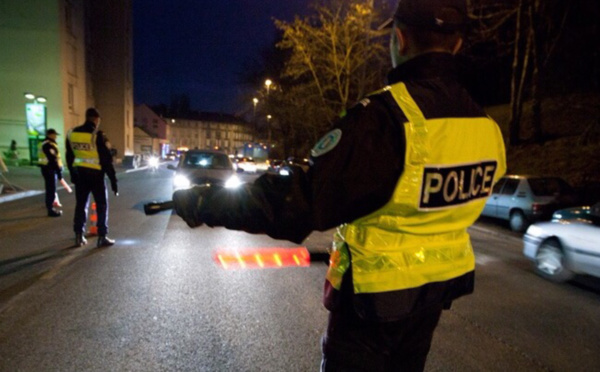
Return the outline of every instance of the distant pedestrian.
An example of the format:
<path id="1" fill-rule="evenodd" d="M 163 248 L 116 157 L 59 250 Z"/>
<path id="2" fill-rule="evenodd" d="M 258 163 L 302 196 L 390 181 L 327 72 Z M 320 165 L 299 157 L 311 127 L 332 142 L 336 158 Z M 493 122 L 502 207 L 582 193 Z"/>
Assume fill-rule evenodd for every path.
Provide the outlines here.
<path id="1" fill-rule="evenodd" d="M 19 154 L 16 141 L 13 139 L 11 142 L 11 143 L 7 158 L 15 162 L 15 165 L 18 165 L 19 158 Z"/>
<path id="2" fill-rule="evenodd" d="M 48 129 L 45 140 L 38 146 L 38 164 L 41 168 L 41 172 L 44 178 L 45 184 L 45 203 L 49 217 L 59 217 L 62 215 L 62 211 L 55 209 L 54 206 L 61 206 L 57 199 L 56 188 L 57 179 L 62 180 L 62 175 L 63 165 L 59 149 L 56 141 L 58 134 L 55 129 Z"/>
<path id="3" fill-rule="evenodd" d="M 93 108 L 89 108 L 86 112 L 86 120 L 84 124 L 75 128 L 69 132 L 66 143 L 67 165 L 71 174 L 71 180 L 75 184 L 76 202 L 74 221 L 75 246 L 84 246 L 87 242 L 84 236 L 87 218 L 87 212 L 90 192 L 92 193 L 97 209 L 97 223 L 98 235 L 97 247 L 110 246 L 116 242 L 108 237 L 108 200 L 105 182 L 105 174 L 109 177 L 113 194 L 118 195 L 117 179 L 111 154 L 111 145 L 104 133 L 98 129 L 101 120 L 99 112 Z"/>

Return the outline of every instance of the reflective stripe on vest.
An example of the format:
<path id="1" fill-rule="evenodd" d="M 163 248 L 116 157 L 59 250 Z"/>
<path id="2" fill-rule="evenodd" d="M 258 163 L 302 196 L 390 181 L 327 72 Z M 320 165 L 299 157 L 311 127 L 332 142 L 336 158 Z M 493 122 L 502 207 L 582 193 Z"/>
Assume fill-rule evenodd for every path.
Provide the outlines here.
<path id="1" fill-rule="evenodd" d="M 334 237 L 334 243 L 327 278 L 334 288 L 340 289 L 343 274 L 351 266 L 354 293 L 378 293 L 419 287 L 427 283 L 448 281 L 474 270 L 475 262 L 469 236 L 466 230 L 479 216 L 496 181 L 504 174 L 506 169 L 504 144 L 497 124 L 488 117 L 426 119 L 408 92 L 403 82 L 384 89 L 389 90 L 409 121 L 404 124 L 406 139 L 406 148 L 404 169 L 390 201 L 380 209 L 351 223 L 339 227 Z"/>
<path id="2" fill-rule="evenodd" d="M 73 166 L 89 168 L 98 170 L 102 170 L 100 163 L 99 155 L 97 151 L 95 141 L 96 141 L 96 137 L 95 133 L 81 132 L 69 132 L 69 141 L 75 157 Z"/>
<path id="3" fill-rule="evenodd" d="M 58 146 L 55 142 L 47 140 L 45 140 L 38 145 L 38 165 L 42 165 L 43 166 L 48 165 L 49 161 L 46 155 L 43 150 L 43 146 L 47 143 L 48 143 L 52 146 L 53 146 L 56 152 L 56 158 L 58 166 L 58 167 L 62 168 L 63 165 Z"/>

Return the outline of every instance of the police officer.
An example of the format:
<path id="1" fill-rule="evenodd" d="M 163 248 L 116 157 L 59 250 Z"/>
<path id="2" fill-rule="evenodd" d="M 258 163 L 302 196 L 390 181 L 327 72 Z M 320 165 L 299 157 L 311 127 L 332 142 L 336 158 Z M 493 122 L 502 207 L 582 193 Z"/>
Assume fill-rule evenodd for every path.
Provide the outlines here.
<path id="1" fill-rule="evenodd" d="M 108 237 L 108 200 L 105 182 L 105 174 L 110 179 L 112 191 L 118 196 L 117 180 L 110 151 L 111 145 L 104 133 L 98 130 L 101 119 L 99 112 L 93 107 L 86 110 L 86 122 L 70 131 L 67 137 L 66 146 L 67 150 L 66 154 L 67 164 L 71 174 L 72 181 L 75 185 L 76 203 L 74 220 L 75 246 L 84 246 L 87 242 L 84 235 L 87 218 L 87 211 L 90 193 L 92 193 L 97 207 L 97 222 L 98 236 L 97 247 L 111 246 L 116 242 Z"/>
<path id="2" fill-rule="evenodd" d="M 56 182 L 62 180 L 62 175 L 63 165 L 59 149 L 56 141 L 58 134 L 55 129 L 48 129 L 46 133 L 46 138 L 38 147 L 38 164 L 41 168 L 41 172 L 45 182 L 45 203 L 49 217 L 59 217 L 62 215 L 62 211 L 54 209 L 53 205 L 56 197 Z"/>
<path id="3" fill-rule="evenodd" d="M 390 47 L 394 68 L 388 75 L 388 86 L 364 99 L 347 113 L 311 150 L 311 165 L 306 173 L 294 168 L 289 178 L 267 174 L 240 189 L 232 190 L 205 185 L 175 192 L 173 198 L 175 211 L 192 227 L 204 224 L 263 234 L 300 243 L 313 230 L 326 230 L 337 226 L 324 289 L 324 304 L 330 312 L 328 326 L 322 341 L 322 371 L 423 371 L 434 332 L 442 312 L 456 299 L 473 291 L 475 261 L 467 229 L 477 219 L 494 184 L 506 171 L 504 143 L 499 128 L 473 100 L 459 82 L 455 55 L 461 47 L 466 18 L 465 0 L 401 0 L 394 15 Z"/>

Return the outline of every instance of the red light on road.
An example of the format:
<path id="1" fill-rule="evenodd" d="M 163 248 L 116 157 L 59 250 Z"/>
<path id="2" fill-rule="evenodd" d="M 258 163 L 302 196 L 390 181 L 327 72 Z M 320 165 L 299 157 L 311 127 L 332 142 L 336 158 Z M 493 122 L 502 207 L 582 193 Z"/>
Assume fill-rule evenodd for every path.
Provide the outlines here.
<path id="1" fill-rule="evenodd" d="M 310 255 L 308 251 L 305 247 L 288 248 L 275 248 L 256 248 L 218 251 L 213 254 L 213 259 L 216 264 L 226 269 L 257 269 L 272 268 L 295 267 L 306 267 L 310 265 Z"/>

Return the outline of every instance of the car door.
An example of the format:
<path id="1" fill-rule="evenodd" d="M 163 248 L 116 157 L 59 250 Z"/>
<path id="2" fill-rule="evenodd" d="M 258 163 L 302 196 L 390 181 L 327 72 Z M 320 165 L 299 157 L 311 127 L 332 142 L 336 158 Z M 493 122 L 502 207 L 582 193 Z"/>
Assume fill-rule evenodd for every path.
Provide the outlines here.
<path id="1" fill-rule="evenodd" d="M 584 273 L 598 277 L 600 277 L 600 218 L 595 218 L 592 223 L 584 223 L 573 225 L 573 231 L 569 234 L 567 243 L 570 247 L 571 252 L 572 266 L 578 273 Z"/>
<path id="2" fill-rule="evenodd" d="M 498 195 L 497 195 L 495 200 L 496 206 L 496 217 L 507 220 L 509 219 L 511 209 L 517 204 L 516 199 L 517 198 L 516 194 L 520 184 L 521 179 L 515 178 L 507 178 L 507 179 Z"/>
<path id="3" fill-rule="evenodd" d="M 490 217 L 497 217 L 497 201 L 503 186 L 506 182 L 507 178 L 502 178 L 493 186 L 492 194 L 487 200 L 483 210 L 482 215 Z"/>

